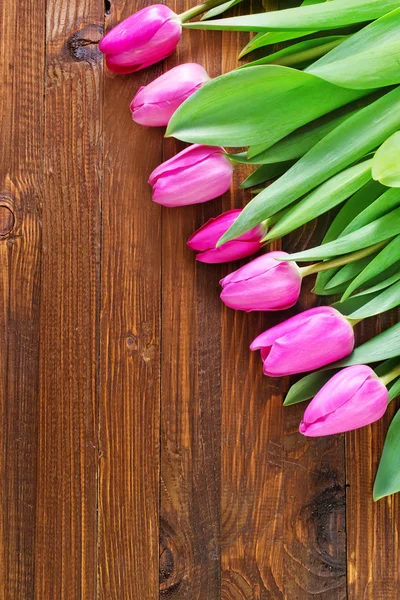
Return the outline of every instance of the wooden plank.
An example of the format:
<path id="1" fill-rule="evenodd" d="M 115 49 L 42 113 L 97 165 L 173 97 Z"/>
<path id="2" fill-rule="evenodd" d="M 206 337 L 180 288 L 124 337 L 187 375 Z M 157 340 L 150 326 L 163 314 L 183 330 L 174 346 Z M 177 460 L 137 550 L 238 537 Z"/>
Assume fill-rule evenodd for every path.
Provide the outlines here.
<path id="1" fill-rule="evenodd" d="M 399 524 L 400 518 L 400 509 L 399 494 L 374 503 L 372 496 L 373 485 L 388 427 L 397 408 L 395 401 L 389 408 L 382 420 L 370 426 L 346 434 L 347 520 L 348 600 L 370 599 L 379 600 L 399 598 L 400 588 Z M 377 320 L 371 318 L 359 325 L 359 336 L 366 340 L 392 325 L 398 320 L 398 314 L 392 313 L 381 315 Z"/>
<path id="2" fill-rule="evenodd" d="M 1 600 L 32 599 L 35 563 L 34 551 L 35 541 L 38 390 L 39 380 L 39 337 L 41 214 L 43 179 L 43 133 L 44 1 L 33 2 L 21 1 L 0 4 L 0 117 L 2 132 L 0 139 L 0 341 L 1 349 L 0 372 L 0 410 L 1 432 L 0 461 L 0 596 Z"/>
<path id="3" fill-rule="evenodd" d="M 39 429 L 35 598 L 93 599 L 96 593 L 97 507 L 96 485 L 98 456 L 97 431 L 98 396 L 97 387 L 99 263 L 100 229 L 100 178 L 102 163 L 101 140 L 102 133 L 101 90 L 102 64 L 97 45 L 102 33 L 103 5 L 95 0 L 76 0 L 62 5 L 56 0 L 47 0 L 45 131 L 45 166 L 46 180 L 43 205 L 43 250 L 41 276 L 40 347 L 40 408 Z"/>
<path id="4" fill-rule="evenodd" d="M 301 600 L 316 596 L 325 600 L 343 600 L 347 597 L 346 580 L 345 460 L 344 449 L 344 436 L 330 436 L 322 438 L 308 439 L 298 433 L 298 427 L 305 408 L 304 403 L 283 409 L 285 430 L 283 460 L 284 466 L 284 506 L 283 511 L 284 527 L 283 531 L 285 552 L 284 559 L 285 582 L 284 587 L 284 598 L 295 598 Z M 285 249 L 289 252 L 319 243 L 327 223 L 327 218 L 321 218 L 316 229 L 316 224 L 312 223 L 302 228 L 285 240 Z M 316 304 L 317 298 L 311 294 L 313 278 L 304 279 L 301 297 L 293 312 L 299 312 Z"/>
<path id="5" fill-rule="evenodd" d="M 107 73 L 105 80 L 104 147 L 105 164 L 102 219 L 102 289 L 100 339 L 100 445 L 101 451 L 99 509 L 99 598 L 106 600 L 154 600 L 158 595 L 159 422 L 160 400 L 160 300 L 161 272 L 160 207 L 151 202 L 150 189 L 146 182 L 149 174 L 161 161 L 162 130 L 142 127 L 130 121 L 129 103 L 138 87 L 149 82 L 162 72 L 159 65 L 125 78 Z M 112 6 L 111 14 L 107 21 L 107 29 L 145 5 L 121 2 Z"/>
<path id="6" fill-rule="evenodd" d="M 178 209 L 163 209 L 162 245 L 163 249 L 162 322 L 161 469 L 161 525 L 160 598 L 171 600 L 214 600 L 220 596 L 220 480 L 221 327 L 220 320 L 221 307 L 218 295 L 218 281 L 222 272 L 218 266 L 196 264 L 194 256 L 186 247 L 186 241 L 193 231 L 212 216 L 221 212 L 221 200 L 215 200 L 206 204 Z M 166 69 L 185 62 L 197 62 L 203 65 L 212 77 L 221 73 L 221 33 L 185 31 L 175 54 L 166 61 Z M 170 139 L 164 146 L 164 160 L 174 155 L 185 146 Z M 179 14 L 191 6 L 190 1 L 178 0 L 169 5 Z"/>

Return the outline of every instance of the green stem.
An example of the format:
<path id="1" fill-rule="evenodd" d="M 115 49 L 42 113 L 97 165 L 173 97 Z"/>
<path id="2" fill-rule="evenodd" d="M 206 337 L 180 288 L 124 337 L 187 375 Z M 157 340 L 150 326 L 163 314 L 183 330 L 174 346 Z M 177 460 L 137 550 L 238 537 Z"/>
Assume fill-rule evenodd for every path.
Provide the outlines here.
<path id="1" fill-rule="evenodd" d="M 343 266 L 370 255 L 382 248 L 387 244 L 387 240 L 383 241 L 363 249 L 328 261 L 324 261 L 300 268 L 300 270 L 302 277 L 328 270 L 332 268 Z"/>
<path id="2" fill-rule="evenodd" d="M 208 0 L 196 6 L 195 6 L 184 12 L 179 15 L 181 23 L 185 23 L 191 19 L 194 18 L 215 7 L 225 3 L 228 0 Z"/>
<path id="3" fill-rule="evenodd" d="M 380 379 L 384 384 L 385 386 L 399 376 L 400 376 L 400 363 L 399 365 L 390 371 L 385 375 L 380 377 Z"/>

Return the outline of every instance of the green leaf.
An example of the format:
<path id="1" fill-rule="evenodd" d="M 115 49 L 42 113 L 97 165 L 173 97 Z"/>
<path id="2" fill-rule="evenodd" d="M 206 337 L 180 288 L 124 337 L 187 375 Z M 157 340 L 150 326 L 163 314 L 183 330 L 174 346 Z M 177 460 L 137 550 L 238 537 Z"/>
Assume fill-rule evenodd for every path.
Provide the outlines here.
<path id="1" fill-rule="evenodd" d="M 305 376 L 290 388 L 287 397 L 285 401 L 285 405 L 301 402 L 309 399 L 313 397 L 330 377 L 340 368 L 353 365 L 368 364 L 385 360 L 395 357 L 400 356 L 400 323 L 398 323 L 365 343 L 356 348 L 350 356 L 336 363 L 332 363 L 323 369 Z"/>
<path id="2" fill-rule="evenodd" d="M 308 152 L 313 146 L 321 140 L 329 133 L 359 109 L 354 109 L 354 103 L 341 109 L 338 115 L 338 111 L 324 116 L 298 129 L 273 145 L 268 147 L 264 144 L 253 146 L 249 149 L 249 154 L 253 155 L 250 159 L 245 152 L 240 155 L 244 158 L 243 162 L 258 164 L 268 164 L 282 161 L 298 159 Z"/>
<path id="3" fill-rule="evenodd" d="M 247 205 L 231 227 L 221 239 L 219 245 L 240 236 L 276 212 L 287 206 L 317 186 L 364 156 L 378 145 L 400 126 L 400 86 L 388 93 L 371 104 L 363 108 L 343 122 L 317 144 L 280 178 L 255 198 Z"/>
<path id="4" fill-rule="evenodd" d="M 400 395 L 400 378 L 398 378 L 394 383 L 390 385 L 389 390 L 389 402 L 393 400 L 395 398 Z"/>
<path id="5" fill-rule="evenodd" d="M 264 64 L 277 64 L 285 66 L 292 66 L 307 63 L 324 55 L 344 41 L 348 36 L 340 35 L 342 36 L 330 36 L 319 38 L 314 38 L 294 44 L 288 47 L 249 63 L 244 64 L 239 67 L 241 69 Z"/>
<path id="6" fill-rule="evenodd" d="M 349 281 L 359 274 L 369 263 L 374 255 L 370 255 L 362 258 L 356 261 L 343 266 L 339 270 L 329 281 L 325 287 L 327 291 Z"/>
<path id="7" fill-rule="evenodd" d="M 355 89 L 369 89 L 382 87 L 400 83 L 400 71 L 398 58 L 400 51 L 400 8 L 384 16 L 363 28 L 305 70 L 337 85 Z"/>
<path id="8" fill-rule="evenodd" d="M 229 18 L 210 22 L 201 22 L 185 23 L 184 27 L 195 29 L 249 31 L 328 30 L 373 20 L 378 18 L 399 7 L 398 0 L 337 0 L 316 5 L 303 6 L 289 9 Z"/>
<path id="9" fill-rule="evenodd" d="M 268 45 L 277 44 L 297 38 L 303 37 L 315 33 L 314 31 L 300 31 L 296 32 L 284 31 L 282 32 L 278 32 L 260 33 L 253 37 L 241 52 L 239 58 L 257 49 Z M 324 2 L 327 0 L 305 0 L 301 4 L 301 6 L 305 6 L 313 4 L 319 4 Z"/>
<path id="10" fill-rule="evenodd" d="M 335 217 L 325 235 L 322 243 L 327 243 L 339 237 L 343 230 L 363 208 L 369 205 L 380 193 L 384 188 L 378 183 L 374 181 L 370 181 L 347 201 Z M 339 270 L 339 268 L 334 268 L 318 273 L 313 291 L 317 295 L 331 295 L 345 291 L 346 286 L 341 285 L 339 288 L 333 288 L 327 292 L 326 286 L 331 279 Z"/>
<path id="11" fill-rule="evenodd" d="M 317 371 L 299 380 L 299 381 L 292 385 L 287 394 L 284 401 L 284 406 L 288 406 L 299 403 L 314 397 L 333 375 L 332 371 Z"/>
<path id="12" fill-rule="evenodd" d="M 378 377 L 382 377 L 386 375 L 396 367 L 399 363 L 399 357 L 395 357 L 387 360 L 374 367 L 374 370 Z"/>
<path id="13" fill-rule="evenodd" d="M 293 165 L 293 161 L 287 161 L 278 163 L 262 165 L 258 168 L 249 176 L 243 181 L 239 187 L 243 189 L 249 188 L 259 184 L 270 180 L 275 178 L 279 176 L 287 170 Z"/>
<path id="14" fill-rule="evenodd" d="M 379 293 L 371 294 L 367 296 L 359 297 L 353 297 L 342 302 L 336 302 L 331 306 L 333 307 L 344 315 L 350 318 L 350 315 L 357 310 L 361 308 L 369 302 L 379 295 Z"/>
<path id="15" fill-rule="evenodd" d="M 400 187 L 400 132 L 398 131 L 386 140 L 380 147 L 376 153 L 373 161 L 372 170 L 373 178 L 378 181 L 387 186 L 396 188 Z"/>
<path id="16" fill-rule="evenodd" d="M 385 188 L 379 183 L 374 181 L 370 181 L 347 201 L 338 213 L 332 222 L 323 240 L 323 243 L 327 243 L 334 240 L 341 235 L 345 228 L 352 222 L 355 217 L 381 195 Z"/>
<path id="17" fill-rule="evenodd" d="M 400 263 L 396 263 L 396 267 L 399 271 L 387 277 L 387 274 L 393 271 L 393 269 L 389 269 L 383 272 L 383 273 L 372 280 L 371 283 L 379 279 L 381 280 L 369 288 L 363 290 L 352 297 L 358 297 L 379 291 L 385 288 L 399 280 L 400 280 Z"/>
<path id="18" fill-rule="evenodd" d="M 376 502 L 385 497 L 400 491 L 400 411 L 398 411 L 392 421 L 388 430 L 384 446 L 373 489 L 373 497 Z"/>
<path id="19" fill-rule="evenodd" d="M 342 299 L 343 301 L 347 298 L 357 289 L 363 286 L 368 281 L 383 272 L 396 262 L 400 260 L 400 235 L 398 235 L 385 246 L 377 255 L 354 280 L 348 287 Z"/>
<path id="20" fill-rule="evenodd" d="M 365 299 L 365 304 L 359 307 L 351 313 L 347 315 L 350 319 L 365 319 L 382 313 L 392 309 L 400 304 L 400 281 L 397 281 L 396 283 L 380 292 L 373 294 L 374 298 L 370 299 L 370 295 L 361 297 Z M 356 299 L 359 300 L 360 296 Z"/>
<path id="21" fill-rule="evenodd" d="M 259 33 L 253 37 L 247 45 L 243 49 L 239 55 L 240 58 L 253 51 L 266 46 L 273 45 L 310 35 L 316 33 L 315 31 L 286 31 L 281 32 L 277 32 Z"/>
<path id="22" fill-rule="evenodd" d="M 315 189 L 308 195 L 297 203 L 269 232 L 267 238 L 270 241 L 281 237 L 310 221 L 341 203 L 365 185 L 371 178 L 371 168 L 372 160 L 367 160 L 342 171 Z"/>
<path id="23" fill-rule="evenodd" d="M 329 243 L 302 252 L 291 254 L 286 260 L 297 261 L 323 260 L 328 258 L 350 253 L 376 244 L 389 239 L 400 233 L 400 207 L 358 230 Z"/>
<path id="24" fill-rule="evenodd" d="M 235 6 L 243 1 L 244 0 L 228 0 L 228 1 L 213 8 L 208 11 L 201 17 L 201 21 L 204 21 L 213 18 Z"/>
<path id="25" fill-rule="evenodd" d="M 383 216 L 396 208 L 400 205 L 400 190 L 394 189 L 386 189 L 386 191 L 367 207 L 363 210 L 350 222 L 340 235 L 343 236 L 353 232 Z"/>
<path id="26" fill-rule="evenodd" d="M 273 144 L 303 125 L 362 96 L 365 92 L 349 90 L 335 86 L 304 72 L 277 65 L 269 65 L 236 70 L 211 80 L 188 98 L 175 112 L 169 122 L 166 135 L 176 137 L 184 141 L 231 147 L 237 147 L 263 143 L 263 148 Z"/>

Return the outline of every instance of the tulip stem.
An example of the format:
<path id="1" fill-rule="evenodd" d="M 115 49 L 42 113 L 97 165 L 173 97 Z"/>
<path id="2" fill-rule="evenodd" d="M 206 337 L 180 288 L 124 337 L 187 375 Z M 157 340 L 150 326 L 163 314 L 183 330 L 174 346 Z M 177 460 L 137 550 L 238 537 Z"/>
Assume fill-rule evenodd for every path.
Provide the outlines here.
<path id="1" fill-rule="evenodd" d="M 386 241 L 375 244 L 371 246 L 343 256 L 338 257 L 328 261 L 322 261 L 305 267 L 301 267 L 300 270 L 302 277 L 328 270 L 332 268 L 343 266 L 356 261 L 372 254 L 386 245 L 387 241 Z"/>
<path id="2" fill-rule="evenodd" d="M 400 364 L 399 364 L 385 375 L 380 377 L 380 379 L 384 384 L 385 386 L 399 376 L 400 376 Z"/>
<path id="3" fill-rule="evenodd" d="M 225 3 L 227 0 L 209 0 L 198 5 L 193 7 L 186 11 L 180 14 L 179 16 L 181 23 L 185 23 L 191 19 L 194 18 L 215 7 Z"/>

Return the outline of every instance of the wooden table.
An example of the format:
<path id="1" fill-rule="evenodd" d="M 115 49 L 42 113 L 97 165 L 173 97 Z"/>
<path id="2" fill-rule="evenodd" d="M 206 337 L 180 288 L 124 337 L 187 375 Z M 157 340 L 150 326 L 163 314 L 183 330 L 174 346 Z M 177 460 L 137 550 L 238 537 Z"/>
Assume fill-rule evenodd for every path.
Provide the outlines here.
<path id="1" fill-rule="evenodd" d="M 166 210 L 151 202 L 147 178 L 152 169 L 183 146 L 173 140 L 162 141 L 163 132 L 133 125 L 128 106 L 137 88 L 179 62 L 198 61 L 214 76 L 234 68 L 238 51 L 247 34 L 185 32 L 176 54 L 163 64 L 129 77 L 114 77 L 104 71 L 97 45 L 103 31 L 146 3 L 120 0 L 11 0 L 0 4 L 1 199 L 0 204 L 1 308 L 0 317 L 1 345 L 0 380 L 1 443 L 0 600 L 153 600 L 222 600 L 307 599 L 395 600 L 400 597 L 399 497 L 373 504 L 371 489 L 386 430 L 394 409 L 378 424 L 346 435 L 308 441 L 296 432 L 304 406 L 282 409 L 282 396 L 290 382 L 263 378 L 259 356 L 249 354 L 248 346 L 253 337 L 282 316 L 234 313 L 220 303 L 218 280 L 233 267 L 199 265 L 184 244 L 192 231 L 213 215 L 249 200 L 248 193 L 237 193 L 201 206 Z M 395 322 L 394 313 L 366 323 L 359 333 L 364 339 Z M 288 239 L 285 248 L 303 247 L 315 233 L 313 225 Z M 173 0 L 168 4 L 179 13 L 191 5 L 189 1 Z M 306 290 L 297 308 L 310 307 L 315 300 Z"/>

